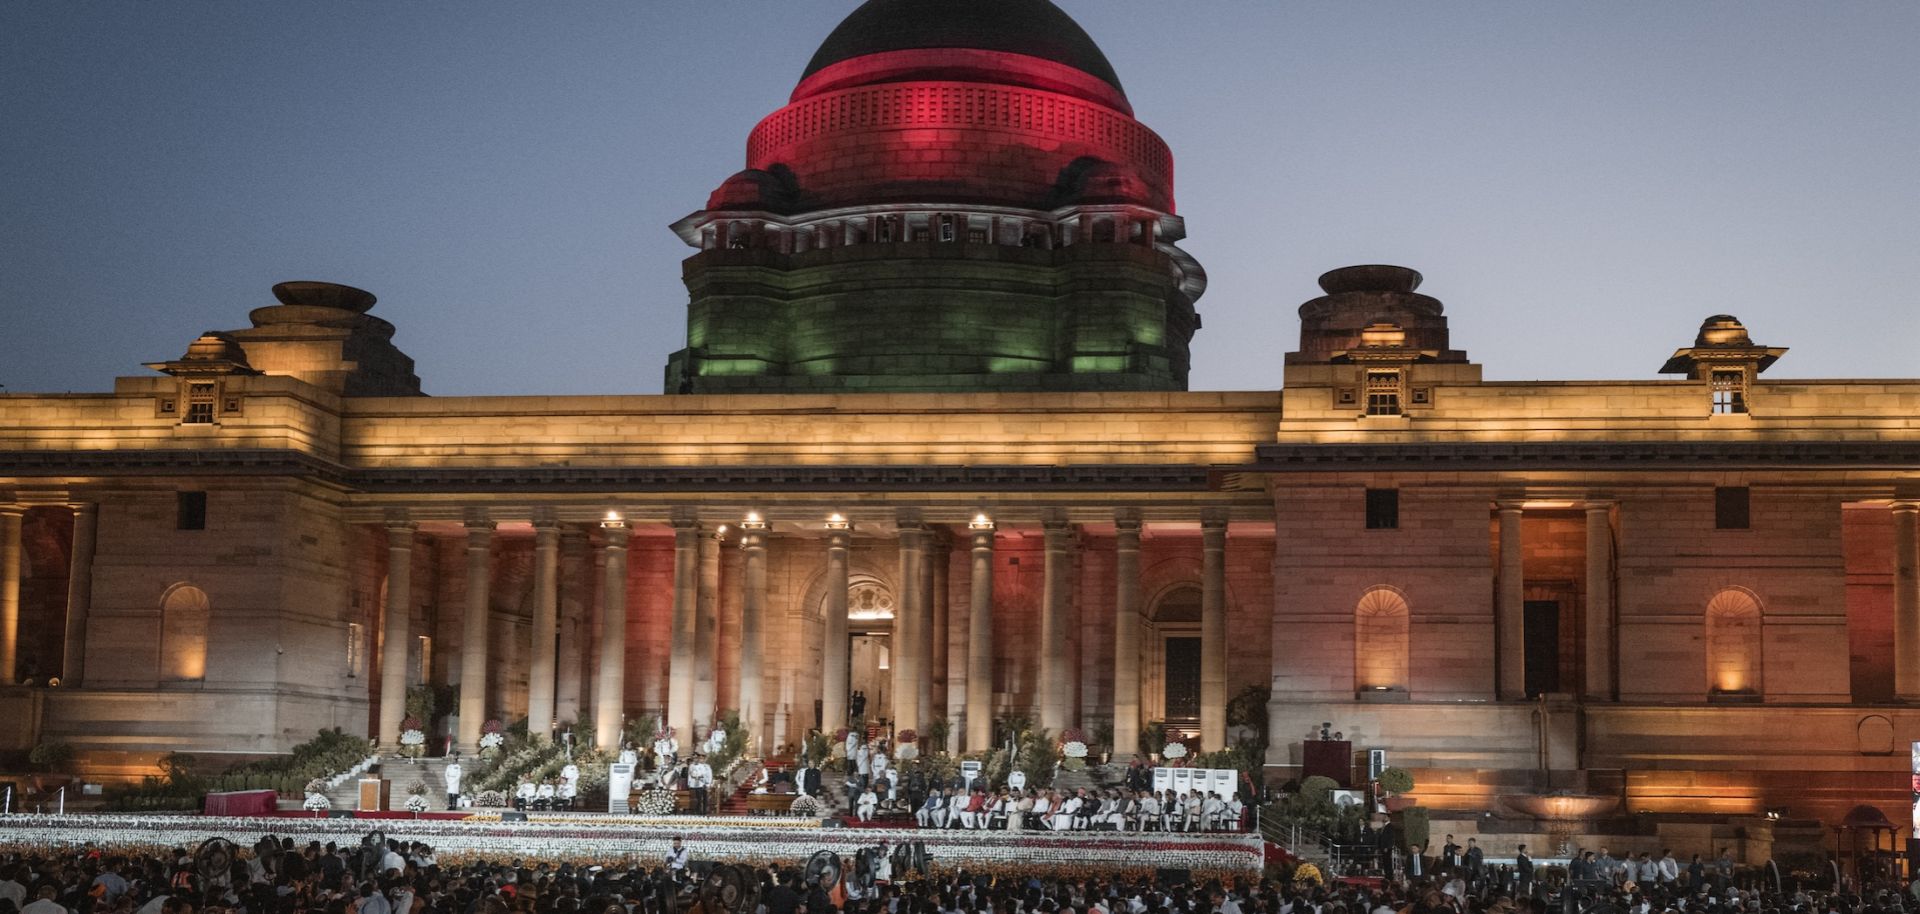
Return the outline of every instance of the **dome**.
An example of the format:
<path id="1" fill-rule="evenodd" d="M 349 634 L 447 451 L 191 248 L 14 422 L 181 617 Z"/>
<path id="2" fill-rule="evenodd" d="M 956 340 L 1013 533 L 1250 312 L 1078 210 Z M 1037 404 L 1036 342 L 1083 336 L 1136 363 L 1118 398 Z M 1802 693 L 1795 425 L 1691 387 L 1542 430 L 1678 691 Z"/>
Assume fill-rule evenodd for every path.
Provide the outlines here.
<path id="1" fill-rule="evenodd" d="M 1103 52 L 1081 26 L 1049 0 L 869 0 L 853 12 L 827 37 L 806 68 L 796 97 L 846 85 L 971 76 L 1026 84 L 1042 79 L 1052 84 L 1035 86 L 1060 91 L 1079 81 L 1089 84 L 1072 93 L 1119 108 L 1127 106 L 1119 78 Z M 930 55 L 923 52 L 937 51 L 982 52 L 996 60 L 968 59 L 962 54 Z M 847 63 L 867 57 L 858 74 L 847 73 Z M 1049 80 L 1046 71 L 1063 69 L 1069 74 Z"/>
<path id="2" fill-rule="evenodd" d="M 948 48 L 983 50 L 1020 54 L 1060 63 L 1096 77 L 1117 89 L 1122 86 L 1108 59 L 1082 27 L 1049 0 L 869 0 L 845 19 L 827 38 L 808 65 L 804 76 L 812 75 L 836 63 L 871 54 L 891 51 Z"/>

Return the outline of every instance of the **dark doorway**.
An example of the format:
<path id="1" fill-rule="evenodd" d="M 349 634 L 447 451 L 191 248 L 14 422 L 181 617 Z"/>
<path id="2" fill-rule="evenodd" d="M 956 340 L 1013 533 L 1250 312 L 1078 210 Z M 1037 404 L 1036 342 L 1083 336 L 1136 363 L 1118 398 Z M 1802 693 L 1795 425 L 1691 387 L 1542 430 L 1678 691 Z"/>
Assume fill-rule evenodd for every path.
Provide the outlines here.
<path id="1" fill-rule="evenodd" d="M 1197 722 L 1200 716 L 1201 702 L 1201 639 L 1197 637 L 1167 637 L 1165 641 L 1164 667 L 1165 671 L 1165 712 L 1168 722 Z"/>
<path id="2" fill-rule="evenodd" d="M 1524 679 L 1526 695 L 1530 698 L 1543 694 L 1561 691 L 1559 660 L 1559 636 L 1560 602 L 1551 600 L 1529 600 L 1524 603 L 1524 649 L 1525 671 Z"/>

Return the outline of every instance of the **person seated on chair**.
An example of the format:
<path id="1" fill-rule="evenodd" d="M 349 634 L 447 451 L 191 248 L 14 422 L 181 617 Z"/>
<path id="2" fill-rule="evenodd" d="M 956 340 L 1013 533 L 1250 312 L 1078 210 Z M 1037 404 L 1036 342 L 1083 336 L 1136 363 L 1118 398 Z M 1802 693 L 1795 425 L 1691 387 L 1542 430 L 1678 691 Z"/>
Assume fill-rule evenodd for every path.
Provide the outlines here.
<path id="1" fill-rule="evenodd" d="M 968 802 L 968 797 L 965 791 L 956 790 L 949 795 L 946 801 L 947 808 L 945 822 L 947 828 L 959 828 L 965 825 L 966 810 Z"/>
<path id="2" fill-rule="evenodd" d="M 1224 829 L 1224 822 L 1226 805 L 1222 798 L 1216 793 L 1210 793 L 1205 796 L 1202 816 L 1204 831 L 1220 831 Z"/>
<path id="3" fill-rule="evenodd" d="M 858 798 L 856 806 L 856 817 L 863 821 L 871 821 L 874 817 L 878 807 L 879 799 L 871 784 L 867 784 L 863 789 Z"/>
<path id="4" fill-rule="evenodd" d="M 937 788 L 930 791 L 924 804 L 915 814 L 917 824 L 923 828 L 937 828 L 944 827 L 946 816 L 946 802 L 942 792 Z"/>
<path id="5" fill-rule="evenodd" d="M 1050 827 L 1053 804 L 1053 799 L 1051 792 L 1041 791 L 1035 797 L 1030 812 L 1029 825 Z"/>
<path id="6" fill-rule="evenodd" d="M 1013 802 L 1007 791 L 1003 786 L 997 793 L 989 795 L 989 820 L 986 827 L 990 829 L 1006 829 L 1011 818 Z"/>
<path id="7" fill-rule="evenodd" d="M 1071 794 L 1058 802 L 1049 820 L 1049 829 L 1056 831 L 1065 831 L 1073 829 L 1079 816 L 1083 802 L 1077 794 Z"/>
<path id="8" fill-rule="evenodd" d="M 537 788 L 529 778 L 522 776 L 516 788 L 513 808 L 520 811 L 527 810 L 537 795 Z"/>
<path id="9" fill-rule="evenodd" d="M 1138 800 L 1135 827 L 1136 832 L 1143 833 L 1150 829 L 1158 830 L 1161 826 L 1161 812 L 1159 796 L 1150 790 L 1144 792 Z"/>
<path id="10" fill-rule="evenodd" d="M 988 806 L 988 796 L 984 788 L 976 788 L 968 798 L 966 826 L 971 829 L 982 829 L 986 827 L 990 819 L 990 812 Z"/>
<path id="11" fill-rule="evenodd" d="M 548 811 L 552 809 L 557 795 L 557 786 L 551 778 L 546 782 L 541 784 L 537 787 L 533 807 L 540 811 Z"/>

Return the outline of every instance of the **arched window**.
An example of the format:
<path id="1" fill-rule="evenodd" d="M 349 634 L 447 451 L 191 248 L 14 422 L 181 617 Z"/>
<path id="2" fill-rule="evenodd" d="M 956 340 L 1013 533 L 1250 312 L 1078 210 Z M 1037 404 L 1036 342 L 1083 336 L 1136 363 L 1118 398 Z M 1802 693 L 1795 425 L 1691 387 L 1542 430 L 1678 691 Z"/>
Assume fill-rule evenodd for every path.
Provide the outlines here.
<path id="1" fill-rule="evenodd" d="M 162 630 L 161 634 L 160 677 L 162 681 L 201 681 L 205 680 L 210 608 L 208 597 L 202 590 L 189 584 L 177 584 L 166 591 L 161 600 Z"/>
<path id="2" fill-rule="evenodd" d="M 1751 592 L 1741 588 L 1728 588 L 1718 593 L 1709 601 L 1706 611 L 1706 652 L 1709 693 L 1724 695 L 1759 695 L 1762 690 L 1762 635 L 1763 613 L 1760 602 Z"/>
<path id="3" fill-rule="evenodd" d="M 1410 607 L 1400 592 L 1391 587 L 1379 586 L 1365 591 L 1355 607 L 1355 688 L 1358 693 L 1404 693 L 1409 689 Z"/>

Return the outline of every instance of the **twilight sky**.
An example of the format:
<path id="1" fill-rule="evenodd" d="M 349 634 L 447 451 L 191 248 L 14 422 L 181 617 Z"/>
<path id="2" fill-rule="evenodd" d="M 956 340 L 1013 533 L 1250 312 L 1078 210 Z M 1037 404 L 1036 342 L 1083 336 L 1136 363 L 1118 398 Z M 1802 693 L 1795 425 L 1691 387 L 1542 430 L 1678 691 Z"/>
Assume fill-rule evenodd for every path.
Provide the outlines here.
<path id="1" fill-rule="evenodd" d="M 1194 389 L 1275 388 L 1316 275 L 1341 264 L 1387 262 L 1419 268 L 1452 317 L 1453 338 L 1493 379 L 1648 378 L 1710 313 L 1738 314 L 1760 343 L 1793 348 L 1769 377 L 1920 376 L 1920 4 L 1900 0 L 1592 3 L 1215 0 L 1061 0 L 1113 60 L 1139 117 L 1172 145 L 1187 243 L 1212 276 L 1194 352 Z M 279 279 L 329 279 L 372 290 L 431 394 L 657 393 L 667 355 L 684 344 L 683 246 L 666 228 L 742 165 L 747 131 L 783 103 L 814 49 L 856 0 L 571 0 L 564 2 L 14 2 L 0 4 L 0 377 L 8 391 L 102 391 L 143 362 L 177 357 L 200 331 L 242 327 Z"/>

